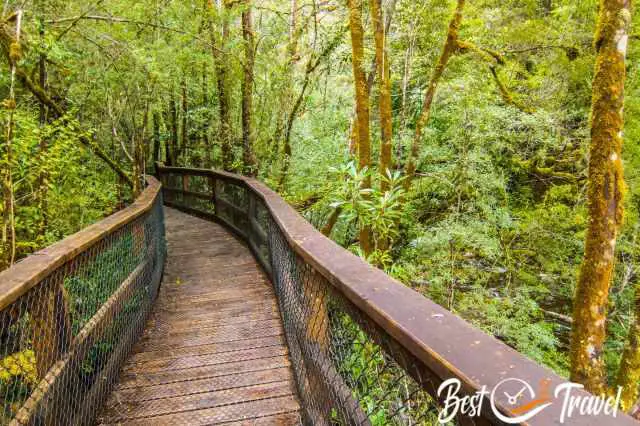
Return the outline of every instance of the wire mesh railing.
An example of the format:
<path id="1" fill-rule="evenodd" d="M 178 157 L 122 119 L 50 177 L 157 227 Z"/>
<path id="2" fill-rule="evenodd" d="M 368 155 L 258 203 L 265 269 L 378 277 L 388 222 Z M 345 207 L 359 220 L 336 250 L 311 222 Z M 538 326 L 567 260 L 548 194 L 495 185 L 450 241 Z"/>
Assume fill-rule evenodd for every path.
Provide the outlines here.
<path id="1" fill-rule="evenodd" d="M 506 424 L 504 418 L 517 418 L 527 406 L 508 397 L 521 391 L 522 382 L 550 387 L 562 384 L 564 380 L 388 276 L 335 244 L 318 232 L 276 194 L 258 181 L 227 173 L 208 170 L 167 167 L 157 164 L 157 173 L 163 184 L 166 205 L 219 222 L 233 231 L 246 242 L 272 280 L 280 309 L 304 422 L 311 425 L 414 425 L 455 424 L 465 425 Z M 461 409 L 446 422 L 441 422 L 443 412 L 453 412 L 455 407 L 443 405 L 444 394 L 439 396 L 439 387 L 450 378 L 459 383 L 459 398 L 476 396 L 483 391 L 500 390 L 481 399 L 475 412 Z M 525 421 L 509 422 L 536 425 L 558 424 L 562 404 L 554 404 Z M 572 419 L 573 424 L 636 424 L 631 418 L 619 413 L 616 418 L 602 415 Z M 590 395 L 578 390 L 575 394 L 585 397 Z"/>
<path id="2" fill-rule="evenodd" d="M 165 256 L 164 226 L 160 183 L 150 177 L 148 187 L 130 207 L 28 258 L 0 274 L 0 424 L 43 425 L 76 425 L 93 424 L 96 414 L 117 378 L 119 369 L 142 331 L 149 311 L 155 299 L 161 279 Z"/>

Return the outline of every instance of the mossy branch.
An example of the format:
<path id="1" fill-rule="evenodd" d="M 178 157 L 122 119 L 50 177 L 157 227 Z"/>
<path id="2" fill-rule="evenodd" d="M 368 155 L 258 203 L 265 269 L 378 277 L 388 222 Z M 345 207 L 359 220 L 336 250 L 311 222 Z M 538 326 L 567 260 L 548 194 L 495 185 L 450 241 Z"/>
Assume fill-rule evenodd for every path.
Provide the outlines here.
<path id="1" fill-rule="evenodd" d="M 495 50 L 478 46 L 471 42 L 462 40 L 458 40 L 457 44 L 457 48 L 459 53 L 464 54 L 468 52 L 473 52 L 478 54 L 484 59 L 490 62 L 494 61 L 500 65 L 505 65 L 506 63 L 504 56 L 499 52 Z"/>
<path id="2" fill-rule="evenodd" d="M 490 71 L 502 98 L 504 102 L 515 107 L 521 111 L 526 113 L 531 114 L 535 113 L 535 109 L 531 107 L 527 106 L 516 100 L 506 86 L 501 80 L 495 65 L 490 65 Z"/>

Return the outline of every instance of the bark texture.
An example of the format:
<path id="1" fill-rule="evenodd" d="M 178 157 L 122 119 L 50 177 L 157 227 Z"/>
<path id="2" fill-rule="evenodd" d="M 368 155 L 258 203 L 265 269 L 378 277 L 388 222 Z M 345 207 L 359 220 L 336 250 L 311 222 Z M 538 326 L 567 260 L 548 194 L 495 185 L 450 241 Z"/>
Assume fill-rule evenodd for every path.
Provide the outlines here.
<path id="1" fill-rule="evenodd" d="M 359 170 L 371 167 L 371 148 L 369 122 L 370 118 L 369 99 L 369 93 L 364 65 L 364 33 L 362 21 L 362 0 L 348 0 L 349 12 L 349 25 L 351 34 L 352 52 L 352 60 L 355 89 L 356 119 L 357 133 L 358 159 Z M 361 248 L 365 254 L 371 253 L 371 232 L 368 226 L 361 226 L 360 233 L 360 244 Z M 371 185 L 370 179 L 366 179 L 363 183 L 363 189 L 369 188 Z"/>
<path id="2" fill-rule="evenodd" d="M 640 283 L 637 283 L 635 291 L 635 320 L 630 329 L 628 339 L 623 354 L 618 374 L 616 385 L 622 387 L 621 408 L 626 411 L 630 411 L 640 399 Z"/>
<path id="3" fill-rule="evenodd" d="M 216 72 L 216 82 L 218 90 L 219 112 L 219 124 L 218 137 L 222 153 L 222 162 L 224 170 L 231 171 L 233 162 L 232 143 L 232 130 L 231 115 L 229 95 L 227 88 L 227 71 L 223 54 L 229 35 L 229 24 L 225 13 L 222 13 L 222 36 L 219 42 L 213 21 L 213 17 L 216 12 L 216 7 L 212 0 L 208 0 L 208 24 L 210 36 L 210 41 Z M 229 1 L 225 0 L 224 5 L 225 9 L 230 7 Z"/>
<path id="4" fill-rule="evenodd" d="M 381 0 L 371 0 L 371 10 L 373 18 L 376 52 L 376 66 L 379 89 L 379 108 L 381 135 L 380 155 L 379 164 L 379 171 L 382 177 L 381 184 L 381 189 L 383 192 L 389 189 L 387 181 L 385 178 L 388 170 L 392 169 L 392 135 L 393 133 L 390 64 L 386 44 L 386 30 L 383 19 Z"/>
<path id="5" fill-rule="evenodd" d="M 623 218 L 623 203 L 624 187 L 622 162 L 624 85 L 626 76 L 625 61 L 630 20 L 630 0 L 601 0 L 595 43 L 597 53 L 593 86 L 591 121 L 591 136 L 587 199 L 588 203 L 589 222 L 585 240 L 585 253 L 578 281 L 574 304 L 574 323 L 571 348 L 571 379 L 582 384 L 593 393 L 602 393 L 606 391 L 605 366 L 603 354 L 610 283 L 612 277 L 617 234 Z"/>
<path id="6" fill-rule="evenodd" d="M 257 164 L 253 151 L 252 109 L 253 105 L 254 64 L 254 50 L 255 44 L 254 39 L 251 9 L 252 5 L 250 0 L 246 0 L 245 5 L 245 9 L 242 13 L 242 30 L 244 42 L 245 59 L 243 80 L 242 85 L 242 128 L 244 173 L 250 176 L 255 176 Z"/>

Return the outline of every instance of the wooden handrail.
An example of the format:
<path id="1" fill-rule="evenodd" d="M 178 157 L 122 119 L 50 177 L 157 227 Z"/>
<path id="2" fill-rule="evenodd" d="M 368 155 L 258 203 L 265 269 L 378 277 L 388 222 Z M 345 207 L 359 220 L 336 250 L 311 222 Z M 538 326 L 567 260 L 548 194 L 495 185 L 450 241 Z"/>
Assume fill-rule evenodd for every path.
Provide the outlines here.
<path id="1" fill-rule="evenodd" d="M 485 388 L 490 391 L 505 379 L 514 378 L 524 380 L 535 389 L 544 381 L 548 381 L 551 389 L 567 380 L 527 358 L 502 342 L 480 330 L 417 292 L 394 279 L 338 245 L 319 232 L 275 192 L 257 180 L 219 171 L 158 166 L 159 174 L 169 173 L 204 176 L 231 181 L 246 188 L 263 201 L 291 248 L 369 318 L 427 367 L 441 382 L 451 378 L 459 379 L 465 392 L 470 394 Z M 571 417 L 569 425 L 639 425 L 633 418 L 619 412 L 616 418 L 604 415 Z M 522 424 L 546 426 L 559 423 L 563 404 L 557 402 Z M 501 394 L 496 399 L 497 407 L 504 415 L 518 417 L 505 395 Z M 491 414 L 491 410 L 487 405 L 483 410 L 483 417 L 495 424 L 502 423 Z M 584 397 L 591 395 L 581 390 L 573 390 L 572 395 Z"/>
<path id="2" fill-rule="evenodd" d="M 97 243 L 149 211 L 150 211 L 161 190 L 161 183 L 153 177 L 147 177 L 148 186 L 136 200 L 128 207 L 70 236 L 59 242 L 37 252 L 24 259 L 5 271 L 0 272 L 0 310 L 4 309 L 48 276 L 65 263 L 75 258 Z"/>

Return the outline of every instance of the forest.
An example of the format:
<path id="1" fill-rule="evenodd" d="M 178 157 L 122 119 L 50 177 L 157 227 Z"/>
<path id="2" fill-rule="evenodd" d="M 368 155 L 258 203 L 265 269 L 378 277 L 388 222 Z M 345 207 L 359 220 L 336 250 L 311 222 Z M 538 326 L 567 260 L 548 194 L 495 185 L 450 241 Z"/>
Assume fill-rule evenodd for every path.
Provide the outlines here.
<path id="1" fill-rule="evenodd" d="M 4 0 L 0 6 L 0 217 L 0 271 L 130 204 L 144 188 L 144 176 L 155 174 L 155 164 L 223 170 L 257 178 L 279 193 L 319 231 L 375 266 L 533 360 L 601 395 L 622 387 L 622 409 L 640 415 L 640 35 L 632 0 L 181 0 Z"/>

